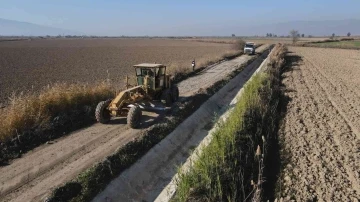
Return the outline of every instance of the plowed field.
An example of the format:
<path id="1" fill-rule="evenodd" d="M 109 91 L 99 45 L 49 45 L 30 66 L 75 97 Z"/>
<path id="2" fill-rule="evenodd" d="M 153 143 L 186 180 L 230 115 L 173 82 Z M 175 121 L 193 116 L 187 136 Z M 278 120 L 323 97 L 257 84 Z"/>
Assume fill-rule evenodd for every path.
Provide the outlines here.
<path id="1" fill-rule="evenodd" d="M 360 51 L 352 50 L 331 49 L 292 47 L 290 48 L 293 65 L 285 75 L 284 83 L 290 100 L 288 104 L 287 111 L 281 135 L 288 155 L 287 163 L 281 179 L 283 183 L 281 192 L 283 197 L 287 197 L 299 201 L 358 201 L 360 197 Z"/>
<path id="2" fill-rule="evenodd" d="M 44 86 L 56 82 L 94 82 L 94 80 L 104 80 L 108 78 L 119 86 L 124 86 L 124 79 L 125 75 L 133 76 L 134 72 L 131 65 L 146 62 L 154 63 L 152 62 L 162 63 L 173 68 L 190 68 L 192 59 L 196 59 L 197 64 L 206 62 L 208 60 L 221 56 L 225 53 L 231 51 L 231 45 L 227 44 L 208 43 L 163 39 L 62 39 L 40 40 L 29 41 L 4 41 L 0 43 L 0 103 L 14 91 L 38 90 Z"/>

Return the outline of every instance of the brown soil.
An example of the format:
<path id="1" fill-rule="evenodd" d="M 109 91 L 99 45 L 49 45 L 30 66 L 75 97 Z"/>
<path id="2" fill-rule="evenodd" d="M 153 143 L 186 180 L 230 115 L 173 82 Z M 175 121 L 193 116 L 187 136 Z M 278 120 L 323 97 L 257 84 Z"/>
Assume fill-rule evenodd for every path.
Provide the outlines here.
<path id="1" fill-rule="evenodd" d="M 15 160 L 6 166 L 0 167 L 0 201 L 39 201 L 44 199 L 52 189 L 72 179 L 83 171 L 114 152 L 118 147 L 127 143 L 141 134 L 141 130 L 130 129 L 125 124 L 125 119 L 113 120 L 109 125 L 96 124 L 90 127 L 73 133 L 50 144 L 44 145 L 26 154 L 21 158 Z M 182 97 L 188 96 L 202 88 L 205 89 L 220 79 L 224 79 L 232 72 L 226 69 L 235 70 L 234 65 L 238 65 L 243 64 L 254 56 L 244 55 L 233 60 L 224 62 L 207 68 L 198 75 L 189 79 L 179 83 L 180 95 Z M 258 52 L 264 51 L 266 46 L 262 46 L 257 49 Z M 148 114 L 147 120 L 151 121 L 153 114 Z M 195 77 L 198 82 L 192 82 Z"/>
<path id="2" fill-rule="evenodd" d="M 356 201 L 360 199 L 360 81 L 360 51 L 351 50 L 329 49 L 292 47 L 288 50 L 292 52 L 289 57 L 293 59 L 293 67 L 285 73 L 283 83 L 285 84 L 289 101 L 281 135 L 284 146 L 285 167 L 281 178 L 280 192 L 282 197 L 299 201 Z"/>
<path id="3" fill-rule="evenodd" d="M 231 45 L 227 44 L 205 43 L 186 41 L 163 39 L 41 39 L 36 40 L 18 41 L 4 41 L 0 43 L 0 103 L 4 101 L 12 92 L 31 91 L 36 91 L 49 84 L 57 82 L 65 82 L 69 83 L 84 82 L 88 82 L 92 83 L 96 80 L 104 80 L 109 78 L 115 86 L 123 88 L 124 84 L 124 79 L 126 75 L 133 76 L 134 72 L 132 65 L 145 62 L 152 62 L 163 63 L 171 68 L 184 68 L 191 69 L 191 60 L 196 59 L 198 65 L 214 58 L 219 57 L 231 50 Z"/>

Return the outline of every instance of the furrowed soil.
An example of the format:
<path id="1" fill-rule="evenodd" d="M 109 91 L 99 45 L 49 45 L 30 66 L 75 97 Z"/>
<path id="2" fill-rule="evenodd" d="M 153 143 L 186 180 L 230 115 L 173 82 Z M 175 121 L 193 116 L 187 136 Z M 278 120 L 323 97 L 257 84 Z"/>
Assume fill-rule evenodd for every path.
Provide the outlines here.
<path id="1" fill-rule="evenodd" d="M 51 190 L 60 185 L 73 179 L 80 173 L 111 154 L 115 152 L 116 149 L 141 135 L 142 129 L 132 129 L 127 126 L 125 119 L 117 119 L 106 125 L 97 124 L 85 129 L 77 131 L 67 136 L 45 145 L 39 147 L 25 154 L 22 158 L 16 159 L 8 165 L 0 167 L 0 201 L 41 201 L 49 194 Z M 201 88 L 206 89 L 216 82 L 226 78 L 233 71 L 238 69 L 239 65 L 244 64 L 255 56 L 243 55 L 234 59 L 215 65 L 210 66 L 195 76 L 183 81 L 178 84 L 180 92 L 180 99 L 191 95 L 200 90 Z M 157 115 L 149 114 L 145 114 L 146 120 L 155 122 Z M 258 48 L 256 52 L 262 52 L 270 46 L 265 45 Z"/>
<path id="2" fill-rule="evenodd" d="M 134 76 L 133 65 L 146 62 L 153 63 L 155 62 L 164 64 L 168 66 L 170 71 L 174 71 L 175 68 L 180 68 L 191 69 L 191 60 L 195 59 L 198 65 L 203 64 L 212 59 L 221 57 L 224 53 L 235 52 L 231 48 L 231 44 L 205 43 L 164 39 L 37 39 L 33 40 L 13 41 L 0 41 L 0 104 L 6 101 L 12 92 L 37 91 L 49 84 L 60 82 L 72 83 L 102 81 L 109 79 L 116 88 L 123 88 L 125 75 Z"/>
<path id="3" fill-rule="evenodd" d="M 354 50 L 290 47 L 288 58 L 292 60 L 293 65 L 284 75 L 283 83 L 286 87 L 286 95 L 290 98 L 287 107 L 287 111 L 282 128 L 281 137 L 284 146 L 283 159 L 285 163 L 281 178 L 280 193 L 281 197 L 298 201 L 360 201 L 360 68 L 360 51 Z"/>

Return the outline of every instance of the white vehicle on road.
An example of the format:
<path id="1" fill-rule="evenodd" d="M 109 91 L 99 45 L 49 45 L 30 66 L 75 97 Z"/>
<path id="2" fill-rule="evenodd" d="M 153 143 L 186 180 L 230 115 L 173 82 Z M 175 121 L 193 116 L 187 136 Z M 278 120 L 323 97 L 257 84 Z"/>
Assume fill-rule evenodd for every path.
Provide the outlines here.
<path id="1" fill-rule="evenodd" d="M 255 54 L 255 43 L 253 42 L 247 42 L 245 43 L 244 52 L 246 54 Z"/>

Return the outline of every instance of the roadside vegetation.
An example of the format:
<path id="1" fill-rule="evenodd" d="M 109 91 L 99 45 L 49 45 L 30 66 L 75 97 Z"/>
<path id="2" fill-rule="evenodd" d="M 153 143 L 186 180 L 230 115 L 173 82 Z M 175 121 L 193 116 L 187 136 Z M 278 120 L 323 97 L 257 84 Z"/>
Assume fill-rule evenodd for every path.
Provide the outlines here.
<path id="1" fill-rule="evenodd" d="M 196 61 L 196 67 L 194 72 L 193 73 L 192 69 L 187 66 L 184 66 L 179 63 L 173 62 L 175 63 L 171 63 L 168 67 L 168 73 L 175 76 L 173 77 L 177 80 L 184 78 L 183 77 L 183 76 L 191 74 L 196 73 L 201 70 L 210 65 L 212 65 L 220 62 L 224 60 L 227 60 L 232 59 L 241 55 L 242 55 L 243 51 L 244 50 L 240 50 L 232 49 L 223 54 L 216 57 L 203 57 L 197 60 Z"/>
<path id="2" fill-rule="evenodd" d="M 83 126 L 91 122 L 95 107 L 99 101 L 108 99 L 114 95 L 109 84 L 105 83 L 99 83 L 94 85 L 58 84 L 45 88 L 39 93 L 13 95 L 8 106 L 1 110 L 2 117 L 0 120 L 0 163 L 9 159 L 16 157 L 46 141 L 53 139 L 79 127 Z"/>
<path id="3" fill-rule="evenodd" d="M 287 50 L 284 45 L 277 44 L 269 58 L 269 63 L 268 68 L 265 72 L 257 74 L 246 85 L 243 94 L 239 101 L 233 109 L 226 121 L 218 124 L 218 129 L 214 132 L 212 142 L 199 154 L 199 158 L 194 162 L 192 167 L 187 172 L 179 171 L 179 177 L 177 183 L 177 190 L 172 201 L 247 201 L 251 199 L 254 201 L 261 201 L 264 193 L 262 189 L 267 174 L 265 170 L 270 167 L 269 154 L 273 146 L 277 141 L 277 132 L 278 122 L 280 118 L 278 112 L 280 96 L 280 75 L 281 69 L 284 63 L 284 58 Z M 275 173 L 269 173 L 270 176 Z"/>
<path id="4" fill-rule="evenodd" d="M 240 39 L 238 40 L 231 41 L 231 50 L 229 50 L 221 55 L 220 55 L 216 57 L 203 57 L 198 60 L 196 60 L 196 66 L 195 71 L 196 73 L 206 67 L 220 62 L 224 60 L 229 60 L 239 56 L 242 55 L 244 46 L 246 42 Z M 187 75 L 192 74 L 192 69 L 186 66 L 181 65 L 180 63 L 171 63 L 169 66 L 169 73 L 175 76 L 175 80 L 179 80 L 179 78 L 183 78 L 184 75 Z"/>

